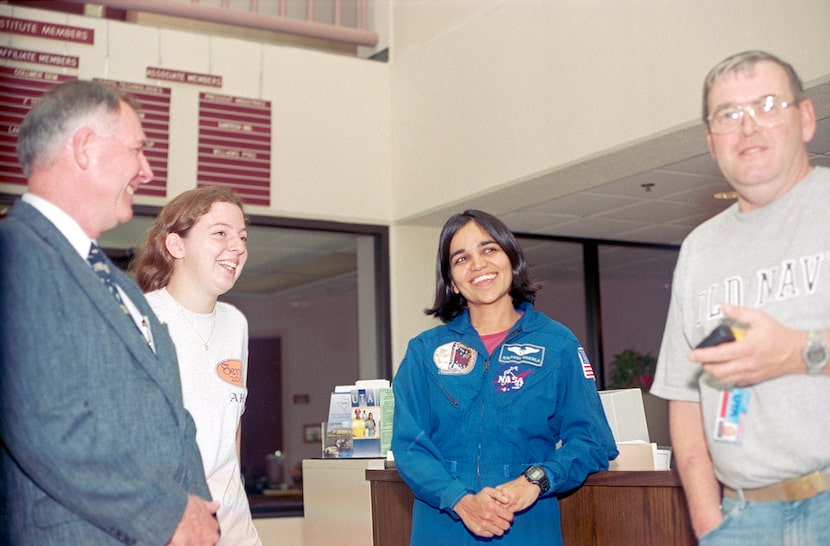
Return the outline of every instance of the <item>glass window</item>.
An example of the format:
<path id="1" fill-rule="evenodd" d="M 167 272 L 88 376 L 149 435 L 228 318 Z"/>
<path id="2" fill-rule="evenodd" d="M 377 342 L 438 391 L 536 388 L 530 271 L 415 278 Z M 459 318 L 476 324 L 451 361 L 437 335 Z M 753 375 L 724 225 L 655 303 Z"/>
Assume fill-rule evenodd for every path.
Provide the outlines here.
<path id="1" fill-rule="evenodd" d="M 584 346 L 588 343 L 588 328 L 586 308 L 586 297 L 583 260 L 583 249 L 580 243 L 558 241 L 549 239 L 518 237 L 531 269 L 532 276 L 543 285 L 537 294 L 535 308 L 571 329 Z"/>
<path id="2" fill-rule="evenodd" d="M 391 343 L 389 333 L 388 232 L 385 226 L 357 225 L 251 216 L 248 237 L 248 263 L 233 289 L 219 299 L 236 305 L 248 318 L 250 343 L 248 382 L 249 391 L 242 426 L 242 466 L 254 516 L 292 515 L 303 509 L 300 496 L 292 504 L 290 495 L 258 495 L 266 490 L 302 486 L 296 471 L 303 459 L 321 456 L 321 443 L 309 439 L 328 413 L 329 396 L 334 385 L 351 384 L 358 379 L 391 378 Z M 100 236 L 99 244 L 125 269 L 153 221 L 160 208 L 137 206 L 134 219 Z"/>
<path id="3" fill-rule="evenodd" d="M 638 247 L 602 244 L 598 246 L 601 312 L 602 320 L 602 341 L 604 361 L 605 385 L 609 384 L 614 356 L 628 350 L 645 355 L 658 356 L 670 298 L 672 276 L 678 252 L 675 248 Z"/>

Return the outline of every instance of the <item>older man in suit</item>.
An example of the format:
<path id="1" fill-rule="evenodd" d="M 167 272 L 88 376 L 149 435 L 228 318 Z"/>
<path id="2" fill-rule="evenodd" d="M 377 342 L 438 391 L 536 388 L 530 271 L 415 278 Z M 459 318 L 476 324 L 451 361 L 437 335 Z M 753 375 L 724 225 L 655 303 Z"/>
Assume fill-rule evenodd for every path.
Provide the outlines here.
<path id="1" fill-rule="evenodd" d="M 38 101 L 20 127 L 18 151 L 29 189 L 0 225 L 0 426 L 2 437 L 2 532 L 0 542 L 17 545 L 168 544 L 215 544 L 220 534 L 215 516 L 218 503 L 210 501 L 190 415 L 184 409 L 174 346 L 165 328 L 156 319 L 138 287 L 91 245 L 103 232 L 131 219 L 133 193 L 153 176 L 144 154 L 145 136 L 131 99 L 108 85 L 77 80 L 54 87 Z M 112 274 L 103 283 L 100 272 Z"/>

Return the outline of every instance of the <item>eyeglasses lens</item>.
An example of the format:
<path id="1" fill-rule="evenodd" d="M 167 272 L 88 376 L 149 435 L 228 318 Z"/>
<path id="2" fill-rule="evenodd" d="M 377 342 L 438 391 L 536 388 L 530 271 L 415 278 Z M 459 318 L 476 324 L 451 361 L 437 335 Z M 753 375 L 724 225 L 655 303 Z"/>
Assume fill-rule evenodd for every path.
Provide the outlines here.
<path id="1" fill-rule="evenodd" d="M 719 108 L 709 117 L 709 124 L 711 132 L 717 134 L 725 134 L 735 131 L 741 124 L 745 113 L 749 114 L 757 125 L 768 128 L 776 126 L 784 121 L 784 110 L 791 104 L 774 96 L 768 96 L 745 105 L 730 105 Z"/>

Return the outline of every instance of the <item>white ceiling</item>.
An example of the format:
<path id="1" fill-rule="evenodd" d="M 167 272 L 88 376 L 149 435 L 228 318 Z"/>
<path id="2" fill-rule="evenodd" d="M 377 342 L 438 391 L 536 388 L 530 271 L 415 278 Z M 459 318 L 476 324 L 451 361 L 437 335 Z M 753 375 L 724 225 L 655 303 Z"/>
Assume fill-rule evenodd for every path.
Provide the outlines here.
<path id="1" fill-rule="evenodd" d="M 655 244 L 679 244 L 694 227 L 730 205 L 733 201 L 713 198 L 715 194 L 731 191 L 708 152 L 703 127 L 698 124 L 633 145 L 498 190 L 470 197 L 401 221 L 407 224 L 441 226 L 448 217 L 467 208 L 478 208 L 498 216 L 515 232 L 545 235 Z M 808 146 L 812 164 L 830 167 L 830 81 L 808 90 L 820 119 L 815 136 Z"/>
<path id="2" fill-rule="evenodd" d="M 539 234 L 664 244 L 679 244 L 694 227 L 732 204 L 733 200 L 716 199 L 713 195 L 731 190 L 710 155 L 706 153 L 701 155 L 612 181 L 596 187 L 544 201 L 499 216 L 515 231 Z M 808 146 L 812 164 L 830 167 L 830 117 L 819 122 L 816 136 Z"/>

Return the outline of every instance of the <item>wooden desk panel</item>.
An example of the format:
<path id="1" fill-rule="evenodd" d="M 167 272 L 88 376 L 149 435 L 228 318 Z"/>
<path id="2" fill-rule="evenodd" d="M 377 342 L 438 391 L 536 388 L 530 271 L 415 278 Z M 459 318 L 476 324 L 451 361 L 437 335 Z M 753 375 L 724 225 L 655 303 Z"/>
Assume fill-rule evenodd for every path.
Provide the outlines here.
<path id="1" fill-rule="evenodd" d="M 569 494 L 560 497 L 560 513 L 563 535 L 563 543 L 567 546 L 600 545 L 670 545 L 675 546 L 696 545 L 696 541 L 691 526 L 684 494 L 676 473 L 671 471 L 615 471 L 592 474 L 582 487 Z"/>
<path id="2" fill-rule="evenodd" d="M 408 546 L 411 533 L 412 507 L 415 496 L 396 470 L 366 470 L 366 478 L 370 481 L 371 493 L 373 540 L 374 546 Z"/>
<path id="3" fill-rule="evenodd" d="M 592 474 L 582 487 L 560 498 L 560 507 L 564 546 L 627 546 L 631 545 L 646 546 L 683 546 L 696 544 L 689 519 L 686 502 L 677 474 L 672 471 L 617 471 Z M 395 470 L 366 470 L 366 478 L 371 484 L 373 538 L 375 546 L 407 546 L 409 542 L 413 494 Z"/>

